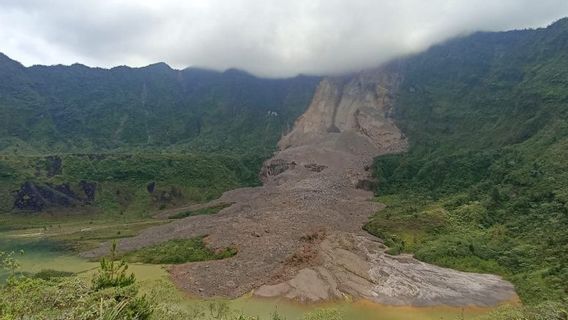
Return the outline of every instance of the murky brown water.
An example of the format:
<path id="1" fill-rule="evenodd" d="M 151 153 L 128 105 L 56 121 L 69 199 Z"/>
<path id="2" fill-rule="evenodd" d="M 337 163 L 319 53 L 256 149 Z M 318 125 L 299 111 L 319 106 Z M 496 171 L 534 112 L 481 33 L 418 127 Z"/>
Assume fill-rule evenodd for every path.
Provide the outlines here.
<path id="1" fill-rule="evenodd" d="M 491 311 L 491 308 L 468 307 L 464 308 L 459 308 L 443 306 L 437 307 L 400 307 L 379 305 L 366 301 L 329 303 L 313 305 L 307 305 L 293 302 L 283 299 L 263 299 L 246 296 L 239 299 L 224 301 L 232 309 L 240 311 L 248 315 L 258 316 L 262 319 L 267 319 L 276 311 L 288 320 L 299 320 L 304 313 L 312 311 L 318 308 L 331 308 L 339 310 L 346 320 L 410 320 L 473 319 L 477 316 Z M 50 269 L 75 272 L 83 276 L 88 277 L 92 271 L 97 268 L 98 264 L 61 251 L 55 242 L 36 240 L 8 240 L 0 238 L 0 250 L 10 250 L 23 249 L 25 254 L 17 257 L 21 265 L 21 271 L 36 272 L 45 269 Z M 131 264 L 129 269 L 135 273 L 143 291 L 149 292 L 156 286 L 163 285 L 168 279 L 168 274 L 164 267 L 159 265 Z M 175 292 L 182 306 L 189 309 L 201 305 L 207 305 L 208 301 L 187 297 L 181 292 Z"/>

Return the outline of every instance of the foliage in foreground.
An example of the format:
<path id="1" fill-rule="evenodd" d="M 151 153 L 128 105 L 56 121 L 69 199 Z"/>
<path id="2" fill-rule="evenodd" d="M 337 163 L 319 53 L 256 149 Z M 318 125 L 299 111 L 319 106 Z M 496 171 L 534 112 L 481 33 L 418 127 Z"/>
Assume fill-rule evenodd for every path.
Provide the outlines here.
<path id="1" fill-rule="evenodd" d="M 113 287 L 117 287 L 121 288 L 133 285 L 135 282 L 135 277 L 133 273 L 127 275 L 128 265 L 125 260 L 118 260 L 117 249 L 117 245 L 115 241 L 113 241 L 111 247 L 109 257 L 103 257 L 100 262 L 100 268 L 96 273 L 92 280 L 92 287 L 96 290 Z"/>
<path id="2" fill-rule="evenodd" d="M 31 276 L 13 274 L 0 289 L 0 319 L 4 320 L 15 319 L 71 319 L 94 320 L 119 320 L 136 319 L 140 320 L 149 319 L 153 311 L 153 307 L 148 297 L 139 295 L 134 275 L 126 275 L 127 266 L 125 262 L 111 263 L 106 258 L 101 261 L 100 268 L 94 277 L 91 286 L 82 278 L 74 276 L 59 277 L 55 272 L 48 272 L 49 277 L 45 276 Z M 115 246 L 113 246 L 112 258 L 115 254 Z"/>
<path id="3" fill-rule="evenodd" d="M 193 307 L 183 306 L 183 297 L 175 293 L 176 289 L 169 283 L 155 287 L 149 295 L 140 295 L 134 276 L 126 274 L 127 264 L 122 261 L 111 263 L 112 258 L 116 258 L 116 246 L 113 245 L 110 256 L 102 261 L 90 285 L 83 278 L 51 271 L 43 273 L 51 276 L 30 277 L 22 275 L 13 275 L 0 289 L 0 320 L 23 319 L 60 319 L 103 320 L 185 319 L 200 320 L 260 320 L 259 317 L 248 316 L 230 308 L 226 302 L 213 302 Z M 338 311 L 325 309 L 311 312 L 305 315 L 304 320 L 343 320 Z M 275 311 L 269 320 L 283 320 L 286 319 Z M 11 257 L 10 263 L 1 265 L 12 270 L 15 262 Z M 3 253 L 2 256 L 9 256 Z"/>
<path id="4" fill-rule="evenodd" d="M 521 307 L 505 306 L 485 316 L 479 317 L 479 320 L 564 320 L 568 319 L 568 304 L 552 303 L 548 303 L 544 303 L 537 306 Z"/>
<path id="5" fill-rule="evenodd" d="M 284 320 L 287 319 L 275 311 L 268 319 L 246 315 L 241 312 L 230 308 L 226 302 L 213 301 L 190 307 L 184 303 L 184 297 L 176 293 L 176 289 L 171 283 L 166 281 L 154 287 L 148 295 L 140 295 L 135 278 L 126 273 L 126 265 L 121 262 L 112 265 L 108 262 L 102 263 L 91 284 L 83 278 L 53 271 L 42 272 L 43 276 L 12 276 L 7 283 L 0 287 L 0 320 L 31 319 L 132 320 L 153 319 L 157 320 L 176 319 L 211 320 Z M 566 320 L 568 316 L 566 304 L 554 303 L 548 303 L 537 306 L 506 306 L 478 319 L 480 320 Z M 301 320 L 347 320 L 340 311 L 333 309 L 318 309 L 304 314 Z M 14 271 L 15 260 L 11 258 L 10 263 L 2 266 Z M 0 252 L 0 256 L 8 255 Z"/>

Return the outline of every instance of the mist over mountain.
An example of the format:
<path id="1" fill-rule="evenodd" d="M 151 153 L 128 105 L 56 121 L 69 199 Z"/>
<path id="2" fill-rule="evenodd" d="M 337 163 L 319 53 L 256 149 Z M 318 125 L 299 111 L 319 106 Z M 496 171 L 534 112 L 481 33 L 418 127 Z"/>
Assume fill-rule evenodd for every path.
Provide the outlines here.
<path id="1" fill-rule="evenodd" d="M 255 0 L 224 1 L 220 0 L 192 1 L 167 0 L 156 3 L 145 1 L 105 1 L 89 0 L 78 2 L 59 0 L 48 0 L 0 1 L 0 42 L 4 46 L 0 50 L 26 65 L 41 64 L 72 64 L 78 62 L 93 66 L 111 66 L 120 65 L 143 66 L 160 60 L 178 68 L 193 66 L 223 70 L 231 68 L 243 69 L 260 76 L 283 77 L 305 74 L 329 75 L 355 71 L 376 66 L 397 56 L 416 53 L 455 36 L 466 35 L 476 31 L 501 31 L 526 28 L 545 27 L 552 21 L 568 15 L 568 3 L 563 0 L 472 0 L 468 1 L 436 0 L 426 2 L 419 0 L 390 1 L 386 0 L 316 1 L 289 0 L 284 2 Z"/>
<path id="2" fill-rule="evenodd" d="M 566 156 L 568 140 L 568 18 L 563 18 L 545 29 L 476 34 L 447 42 L 406 60 L 403 69 L 404 79 L 401 84 L 393 116 L 400 129 L 407 135 L 410 145 L 407 153 L 378 157 L 375 163 L 375 173 L 379 182 L 377 193 L 390 208 L 378 213 L 366 228 L 385 240 L 394 251 L 413 252 L 419 259 L 457 269 L 501 274 L 512 281 L 524 302 L 538 302 L 543 297 L 560 300 L 566 297 L 568 278 L 566 247 L 568 240 L 565 230 L 568 223 L 567 180 L 568 164 Z"/>
<path id="3" fill-rule="evenodd" d="M 258 184 L 258 173 L 263 162 L 275 149 L 279 138 L 289 130 L 308 105 L 319 79 L 315 77 L 299 76 L 287 79 L 263 79 L 236 69 L 220 72 L 195 68 L 175 70 L 162 62 L 140 68 L 116 67 L 111 69 L 91 68 L 80 64 L 26 67 L 0 53 L 0 154 L 1 158 L 0 211 L 23 210 L 30 211 L 60 210 L 66 208 L 94 207 L 96 211 L 137 213 L 218 197 L 223 191 L 240 186 Z M 145 191 L 152 184 L 151 192 Z"/>
<path id="4" fill-rule="evenodd" d="M 256 52 L 258 36 L 268 42 L 264 30 L 248 23 L 249 14 L 271 10 L 262 4 L 233 18 L 241 23 L 211 23 L 228 37 L 245 32 L 234 40 L 244 47 L 215 46 L 219 39 L 204 31 L 200 49 L 209 53 L 205 65 L 221 69 L 235 65 L 245 68 L 220 71 L 194 67 L 178 70 L 163 62 L 137 67 L 92 68 L 82 64 L 25 66 L 9 55 L 0 54 L 0 236 L 16 241 L 58 242 L 86 257 L 99 258 L 117 241 L 118 254 L 129 261 L 169 265 L 167 275 L 182 292 L 200 298 L 272 298 L 334 304 L 359 300 L 401 307 L 401 319 L 410 311 L 434 309 L 436 319 L 454 309 L 449 317 L 479 316 L 483 319 L 565 319 L 568 288 L 568 17 L 556 21 L 545 28 L 469 33 L 475 29 L 500 29 L 520 23 L 542 25 L 541 19 L 562 14 L 566 2 L 546 1 L 535 7 L 532 1 L 464 2 L 437 1 L 420 6 L 433 27 L 408 38 L 395 31 L 368 45 L 355 39 L 344 52 L 333 46 L 361 29 L 354 17 L 371 26 L 379 6 L 363 0 L 350 3 L 356 8 L 342 21 L 339 2 L 307 4 L 292 1 L 277 10 L 284 18 L 293 16 L 319 31 L 298 40 L 310 42 L 315 34 L 327 39 L 313 43 L 316 49 L 286 41 Z M 188 310 L 159 295 L 152 302 L 136 296 L 132 279 L 111 299 L 85 284 L 67 287 L 81 278 L 49 271 L 32 275 L 25 273 L 0 288 L 0 317 L 20 318 L 83 311 L 87 320 L 108 305 L 114 313 L 141 307 L 156 319 L 170 319 L 174 308 L 180 319 L 192 317 Z M 130 3 L 94 5 L 92 10 L 128 8 L 147 18 L 141 22 L 128 17 L 112 18 L 122 11 L 104 11 L 105 23 L 117 30 L 116 39 L 100 40 L 107 27 L 88 20 L 79 31 L 60 32 L 69 20 L 79 19 L 84 6 L 68 3 L 69 15 L 38 2 L 5 2 L 3 16 L 30 19 L 22 7 L 34 11 L 38 21 L 50 20 L 45 29 L 59 41 L 45 47 L 48 55 L 62 52 L 60 63 L 81 56 L 98 62 L 108 47 L 94 48 L 84 43 L 96 39 L 109 45 L 124 39 L 123 20 L 143 29 L 164 23 L 160 18 L 173 7 Z M 140 48 L 134 27 L 125 29 L 134 38 L 100 66 L 116 60 L 146 61 L 170 47 L 159 41 Z M 331 73 L 366 67 L 362 71 L 322 77 L 261 78 L 251 73 L 281 76 L 304 70 Z M 321 19 L 292 15 L 298 9 L 328 13 L 337 33 L 320 32 Z M 425 26 L 415 15 L 395 15 L 400 4 L 391 4 L 391 15 L 403 24 Z M 49 301 L 54 290 L 83 295 L 65 305 Z M 472 11 L 436 21 L 431 12 L 451 13 Z M 398 44 L 383 52 L 377 52 L 387 38 Z M 377 27 L 359 35 L 369 40 L 382 29 Z M 266 57 L 266 51 L 278 51 L 278 59 Z M 11 290 L 20 283 L 35 290 Z M 28 295 L 39 302 L 28 309 Z M 217 9 L 206 3 L 197 12 Z M 282 22 L 276 18 L 270 35 Z M 226 65 L 216 63 L 233 54 Z M 159 287 L 177 295 L 174 287 Z M 149 312 L 144 306 L 161 303 Z M 372 310 L 369 320 L 381 314 Z M 369 15 L 353 14 L 369 10 Z"/>
<path id="5" fill-rule="evenodd" d="M 162 62 L 141 68 L 117 67 L 111 69 L 91 68 L 78 64 L 67 66 L 35 66 L 27 68 L 4 55 L 0 55 L 0 101 L 3 125 L 0 131 L 0 152 L 6 153 L 8 148 L 18 145 L 23 151 L 54 152 L 87 152 L 136 147 L 144 148 L 176 146 L 195 151 L 228 151 L 234 148 L 269 150 L 276 144 L 277 140 L 303 111 L 309 102 L 318 78 L 300 76 L 288 79 L 263 79 L 235 69 L 220 72 L 194 68 L 175 70 Z"/>

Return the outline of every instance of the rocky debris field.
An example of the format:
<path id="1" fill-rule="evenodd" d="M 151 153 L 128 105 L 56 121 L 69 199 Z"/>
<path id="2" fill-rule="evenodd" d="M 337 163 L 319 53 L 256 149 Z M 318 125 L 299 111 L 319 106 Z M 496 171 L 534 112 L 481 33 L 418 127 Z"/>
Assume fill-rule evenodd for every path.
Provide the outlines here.
<path id="1" fill-rule="evenodd" d="M 128 251 L 173 239 L 206 236 L 207 244 L 213 248 L 237 247 L 238 253 L 230 259 L 173 265 L 169 270 L 177 286 L 190 293 L 204 297 L 237 297 L 250 292 L 263 297 L 285 297 L 305 302 L 323 301 L 347 297 L 362 298 L 391 305 L 468 305 L 489 306 L 513 299 L 516 295 L 512 285 L 496 276 L 466 273 L 429 265 L 407 255 L 389 256 L 381 241 L 361 230 L 371 214 L 382 208 L 381 204 L 372 201 L 373 193 L 362 188 L 372 181 L 368 170 L 374 157 L 382 154 L 405 151 L 407 144 L 406 139 L 390 118 L 394 95 L 400 80 L 394 69 L 378 69 L 348 78 L 323 80 L 308 110 L 297 121 L 292 131 L 281 139 L 279 152 L 266 162 L 261 174 L 264 186 L 228 191 L 219 199 L 208 204 L 195 206 L 194 209 L 226 203 L 233 204 L 214 215 L 193 216 L 146 230 L 137 236 L 120 240 L 119 250 Z M 84 253 L 91 257 L 104 255 L 106 247 Z M 166 211 L 159 214 L 164 218 L 175 212 Z"/>

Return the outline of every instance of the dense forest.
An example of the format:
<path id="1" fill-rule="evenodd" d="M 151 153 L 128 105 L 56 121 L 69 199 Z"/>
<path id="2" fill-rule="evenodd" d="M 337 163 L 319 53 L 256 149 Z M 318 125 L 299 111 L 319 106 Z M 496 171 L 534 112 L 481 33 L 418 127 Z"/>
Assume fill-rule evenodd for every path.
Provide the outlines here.
<path id="1" fill-rule="evenodd" d="M 439 45 L 405 61 L 404 81 L 398 96 L 395 115 L 396 122 L 408 137 L 411 145 L 408 153 L 381 157 L 374 162 L 375 174 L 380 182 L 377 191 L 380 201 L 388 205 L 387 209 L 378 213 L 365 228 L 385 240 L 393 253 L 413 252 L 420 260 L 462 270 L 500 274 L 514 283 L 522 300 L 529 303 L 567 299 L 568 293 L 568 167 L 568 19 L 563 19 L 545 29 L 476 34 Z"/>
<path id="2" fill-rule="evenodd" d="M 162 63 L 140 68 L 118 67 L 110 69 L 91 68 L 77 64 L 70 66 L 33 66 L 28 68 L 0 54 L 0 189 L 0 211 L 37 211 L 64 207 L 101 209 L 107 212 L 142 212 L 190 202 L 196 202 L 214 198 L 230 188 L 258 183 L 257 175 L 263 160 L 271 155 L 279 139 L 308 105 L 318 82 L 318 78 L 301 76 L 288 79 L 261 79 L 233 68 L 223 73 L 193 68 L 174 70 Z"/>

